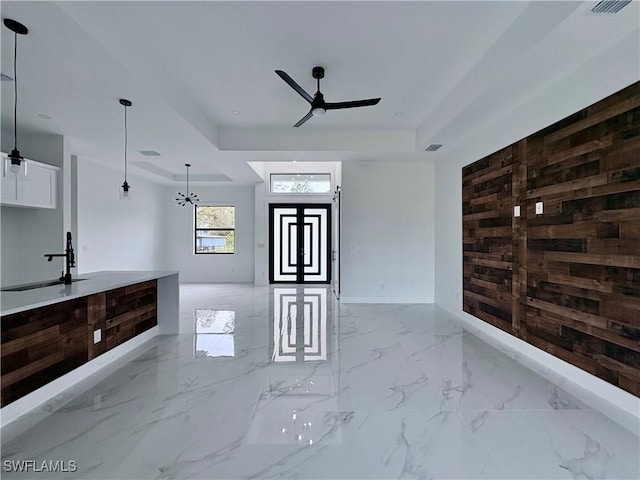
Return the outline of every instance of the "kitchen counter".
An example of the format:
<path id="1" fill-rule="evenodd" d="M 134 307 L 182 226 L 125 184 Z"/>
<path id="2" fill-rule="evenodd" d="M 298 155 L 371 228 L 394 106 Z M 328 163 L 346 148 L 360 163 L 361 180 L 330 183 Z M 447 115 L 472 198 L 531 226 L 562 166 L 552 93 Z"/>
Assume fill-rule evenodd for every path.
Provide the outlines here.
<path id="1" fill-rule="evenodd" d="M 6 291 L 1 293 L 1 309 L 0 327 L 2 334 L 0 391 L 2 411 L 0 421 L 3 426 L 80 381 L 88 377 L 157 335 L 179 334 L 179 273 L 175 271 L 102 271 L 76 276 L 81 280 L 68 285 L 60 284 L 20 291 Z"/>
<path id="2" fill-rule="evenodd" d="M 74 276 L 74 279 L 85 279 L 81 281 L 75 282 L 70 285 L 58 285 L 15 292 L 1 292 L 0 305 L 0 314 L 3 316 L 86 296 L 146 281 L 178 275 L 177 271 L 100 271 Z"/>

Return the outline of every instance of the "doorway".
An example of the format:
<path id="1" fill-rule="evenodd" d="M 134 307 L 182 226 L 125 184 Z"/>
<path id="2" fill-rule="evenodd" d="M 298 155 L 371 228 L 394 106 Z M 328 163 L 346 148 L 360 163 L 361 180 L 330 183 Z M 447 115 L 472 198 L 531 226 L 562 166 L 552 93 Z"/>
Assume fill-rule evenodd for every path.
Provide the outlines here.
<path id="1" fill-rule="evenodd" d="M 269 265 L 269 283 L 292 283 L 296 284 L 321 283 L 327 284 L 331 282 L 331 204 L 270 204 L 269 209 L 270 258 Z"/>

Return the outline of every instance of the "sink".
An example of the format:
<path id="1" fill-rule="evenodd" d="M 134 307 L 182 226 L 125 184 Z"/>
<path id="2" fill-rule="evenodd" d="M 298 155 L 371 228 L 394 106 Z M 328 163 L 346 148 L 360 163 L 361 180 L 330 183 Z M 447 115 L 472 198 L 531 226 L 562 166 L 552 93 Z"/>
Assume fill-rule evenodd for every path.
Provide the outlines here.
<path id="1" fill-rule="evenodd" d="M 46 281 L 34 283 L 15 286 L 11 287 L 1 288 L 0 291 L 5 292 L 16 292 L 42 288 L 59 285 L 64 285 L 64 282 L 60 280 L 50 280 Z M 76 282 L 85 280 L 87 279 L 72 279 L 72 282 Z"/>

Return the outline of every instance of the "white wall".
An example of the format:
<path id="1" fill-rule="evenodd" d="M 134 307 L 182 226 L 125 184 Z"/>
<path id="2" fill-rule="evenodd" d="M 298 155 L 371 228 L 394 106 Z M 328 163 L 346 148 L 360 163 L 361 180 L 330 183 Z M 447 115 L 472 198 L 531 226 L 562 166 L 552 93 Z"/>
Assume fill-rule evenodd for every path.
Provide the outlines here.
<path id="1" fill-rule="evenodd" d="M 132 197 L 128 200 L 119 200 L 119 187 L 123 181 L 123 170 L 109 167 L 84 158 L 79 158 L 76 165 L 77 171 L 77 237 L 74 243 L 78 268 L 76 272 L 81 273 L 105 270 L 162 270 L 167 268 L 165 244 L 165 213 L 172 210 L 173 206 L 164 195 L 164 188 L 140 177 L 129 174 L 128 181 L 132 188 Z"/>
<path id="2" fill-rule="evenodd" d="M 637 81 L 640 76 L 638 55 L 631 61 L 625 49 L 612 49 L 604 52 L 575 72 L 563 78 L 522 103 L 518 107 L 502 116 L 480 128 L 477 134 L 458 148 L 435 161 L 436 193 L 435 199 L 436 207 L 435 236 L 436 259 L 436 278 L 435 301 L 439 304 L 453 311 L 462 312 L 462 207 L 461 168 L 562 119 Z M 640 50 L 635 37 L 635 51 Z"/>
<path id="3" fill-rule="evenodd" d="M 63 201 L 63 170 L 59 170 L 57 181 L 57 208 L 53 210 L 49 209 L 31 209 L 3 206 L 1 210 L 1 285 L 14 285 L 58 278 L 64 266 L 63 260 L 55 260 L 51 263 L 47 262 L 43 255 L 45 253 L 62 253 L 65 243 Z M 20 134 L 18 146 L 23 157 L 62 168 L 66 163 L 65 156 L 69 155 L 65 147 L 65 137 L 51 134 L 33 135 Z M 2 131 L 2 151 L 9 152 L 13 147 L 13 132 Z"/>
<path id="4" fill-rule="evenodd" d="M 431 303 L 434 297 L 434 162 L 426 159 L 412 162 L 401 161 L 345 162 L 342 168 L 342 195 L 341 302 L 412 303 Z"/>
<path id="5" fill-rule="evenodd" d="M 254 279 L 254 187 L 250 186 L 243 187 L 191 186 L 190 190 L 199 195 L 201 205 L 234 205 L 236 209 L 236 254 L 217 255 L 213 254 L 194 255 L 194 208 L 174 206 L 178 190 L 184 192 L 184 186 L 178 187 L 165 187 L 163 201 L 166 206 L 164 213 L 166 217 L 167 258 L 169 270 L 180 270 L 180 282 L 211 282 L 252 283 Z"/>

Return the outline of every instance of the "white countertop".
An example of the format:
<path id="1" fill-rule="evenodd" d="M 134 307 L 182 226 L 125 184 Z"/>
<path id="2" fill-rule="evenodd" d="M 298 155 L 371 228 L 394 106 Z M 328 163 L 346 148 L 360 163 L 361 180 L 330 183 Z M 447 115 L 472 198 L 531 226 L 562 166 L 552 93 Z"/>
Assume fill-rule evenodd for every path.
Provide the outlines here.
<path id="1" fill-rule="evenodd" d="M 1 315 L 7 315 L 94 294 L 133 284 L 178 274 L 178 271 L 102 271 L 78 275 L 74 275 L 73 279 L 86 279 L 67 285 L 58 285 L 15 292 L 1 292 L 0 305 Z"/>

